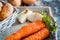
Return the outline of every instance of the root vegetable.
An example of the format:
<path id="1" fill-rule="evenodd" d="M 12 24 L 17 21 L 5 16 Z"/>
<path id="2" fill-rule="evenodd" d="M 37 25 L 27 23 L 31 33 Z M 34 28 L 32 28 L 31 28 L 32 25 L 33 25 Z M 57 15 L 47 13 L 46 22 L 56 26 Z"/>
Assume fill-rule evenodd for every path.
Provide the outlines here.
<path id="1" fill-rule="evenodd" d="M 21 4 L 21 0 L 8 0 L 8 2 L 17 7 L 19 7 Z"/>
<path id="2" fill-rule="evenodd" d="M 23 28 L 19 30 L 15 33 L 6 38 L 6 40 L 18 40 L 29 35 L 38 31 L 45 27 L 45 24 L 41 21 L 38 20 L 38 21 L 28 24 L 24 26 L 23 27 Z"/>
<path id="3" fill-rule="evenodd" d="M 21 40 L 42 40 L 49 36 L 49 30 L 46 28 L 41 29 L 43 30 L 38 31 L 38 32 L 31 35 Z"/>
<path id="4" fill-rule="evenodd" d="M 12 14 L 14 9 L 13 10 L 13 6 L 9 3 L 6 3 L 3 7 L 1 12 L 0 15 L 0 21 L 4 20 L 6 18 Z"/>

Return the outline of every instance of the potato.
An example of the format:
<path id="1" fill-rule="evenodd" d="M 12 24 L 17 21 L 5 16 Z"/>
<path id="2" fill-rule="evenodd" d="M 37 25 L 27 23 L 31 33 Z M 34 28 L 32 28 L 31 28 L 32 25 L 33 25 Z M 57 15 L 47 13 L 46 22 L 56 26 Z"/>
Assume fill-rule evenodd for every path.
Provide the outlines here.
<path id="1" fill-rule="evenodd" d="M 3 5 L 1 1 L 0 4 L 0 12 L 1 12 Z"/>
<path id="2" fill-rule="evenodd" d="M 30 5 L 35 3 L 34 2 L 37 0 L 22 0 L 24 4 L 25 3 Z"/>
<path id="3" fill-rule="evenodd" d="M 0 15 L 0 21 L 4 20 L 6 18 L 11 15 L 12 15 L 13 11 L 14 10 L 12 5 L 10 3 L 6 3 L 3 7 L 1 12 Z"/>
<path id="4" fill-rule="evenodd" d="M 8 2 L 17 7 L 19 7 L 21 4 L 21 0 L 8 0 Z"/>

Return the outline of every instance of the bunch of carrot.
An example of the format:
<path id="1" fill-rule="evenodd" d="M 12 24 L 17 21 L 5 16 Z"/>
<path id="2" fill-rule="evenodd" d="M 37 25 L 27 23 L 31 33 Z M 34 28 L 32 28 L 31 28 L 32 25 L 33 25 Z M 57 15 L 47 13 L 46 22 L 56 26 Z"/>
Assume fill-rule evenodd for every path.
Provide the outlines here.
<path id="1" fill-rule="evenodd" d="M 49 31 L 45 26 L 45 25 L 42 21 L 38 20 L 38 21 L 30 23 L 24 26 L 23 27 L 23 28 L 19 30 L 15 33 L 6 38 L 5 40 L 21 40 L 21 39 L 24 40 L 43 40 L 47 37 L 49 36 Z M 22 39 L 22 38 L 23 38 L 24 39 Z"/>

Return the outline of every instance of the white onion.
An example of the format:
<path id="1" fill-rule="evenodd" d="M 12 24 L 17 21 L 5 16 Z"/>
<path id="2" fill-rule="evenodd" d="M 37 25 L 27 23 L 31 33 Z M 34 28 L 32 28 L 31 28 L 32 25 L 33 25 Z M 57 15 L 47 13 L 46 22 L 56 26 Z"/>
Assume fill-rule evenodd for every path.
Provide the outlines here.
<path id="1" fill-rule="evenodd" d="M 32 21 L 42 20 L 42 16 L 43 17 L 40 13 L 34 12 L 36 13 L 31 12 L 33 11 L 27 10 L 27 13 L 25 9 L 25 11 L 21 12 L 18 17 L 19 22 L 22 23 L 26 22 L 26 20 L 30 20 L 28 21 L 34 22 Z"/>
<path id="2" fill-rule="evenodd" d="M 20 23 L 24 23 L 26 20 L 26 14 L 24 13 L 20 13 L 18 17 L 18 19 Z"/>
<path id="3" fill-rule="evenodd" d="M 32 13 L 27 15 L 27 20 L 31 21 L 31 22 L 39 20 L 43 20 L 42 19 L 43 16 L 39 13 Z"/>
<path id="4" fill-rule="evenodd" d="M 26 10 L 22 12 L 21 12 L 18 17 L 19 22 L 22 23 L 26 22 L 27 18 L 27 14 L 29 14 L 33 12 L 29 10 L 25 13 L 24 13 Z"/>

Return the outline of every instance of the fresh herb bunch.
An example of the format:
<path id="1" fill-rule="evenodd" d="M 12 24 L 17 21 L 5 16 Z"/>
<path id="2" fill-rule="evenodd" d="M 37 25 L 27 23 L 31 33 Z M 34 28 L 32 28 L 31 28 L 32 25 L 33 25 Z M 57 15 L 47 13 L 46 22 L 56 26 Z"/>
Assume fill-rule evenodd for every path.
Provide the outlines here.
<path id="1" fill-rule="evenodd" d="M 41 11 L 41 13 L 43 16 L 42 20 L 43 20 L 46 25 L 46 26 L 50 31 L 51 32 L 55 32 L 57 28 L 57 26 L 55 24 L 56 22 L 52 20 L 52 19 L 49 15 L 48 16 L 46 11 Z"/>

